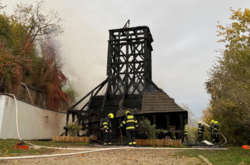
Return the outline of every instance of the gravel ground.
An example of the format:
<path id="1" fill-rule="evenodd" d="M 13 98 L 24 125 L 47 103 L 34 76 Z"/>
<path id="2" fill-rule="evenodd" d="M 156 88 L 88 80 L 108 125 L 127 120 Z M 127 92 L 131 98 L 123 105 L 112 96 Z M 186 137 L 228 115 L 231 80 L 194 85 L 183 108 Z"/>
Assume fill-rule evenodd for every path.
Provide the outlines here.
<path id="1" fill-rule="evenodd" d="M 207 164 L 198 158 L 193 158 L 182 156 L 183 157 L 178 156 L 174 156 L 174 153 L 179 151 L 173 150 L 152 150 L 146 149 L 142 150 L 132 149 L 119 149 L 121 150 L 116 150 L 104 151 L 92 153 L 88 153 L 76 155 L 59 157 L 43 158 L 30 159 L 16 160 L 0 161 L 0 164 L 7 165 L 16 164 L 25 165 L 29 164 L 40 165 L 81 165 L 138 165 L 205 165 Z M 54 153 L 59 153 L 59 151 L 55 151 Z"/>

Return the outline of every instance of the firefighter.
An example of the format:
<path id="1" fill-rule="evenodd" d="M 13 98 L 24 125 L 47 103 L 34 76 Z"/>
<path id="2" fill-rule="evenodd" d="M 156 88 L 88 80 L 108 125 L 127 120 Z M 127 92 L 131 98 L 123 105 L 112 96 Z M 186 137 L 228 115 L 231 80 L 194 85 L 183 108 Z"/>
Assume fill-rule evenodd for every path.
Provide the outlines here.
<path id="1" fill-rule="evenodd" d="M 102 118 L 100 122 L 100 127 L 103 132 L 103 136 L 104 140 L 103 139 L 104 143 L 104 146 L 111 145 L 112 145 L 112 132 L 111 128 L 112 130 L 111 119 L 115 118 L 114 117 L 114 116 L 111 112 L 110 114 L 109 112 L 108 117 Z"/>
<path id="2" fill-rule="evenodd" d="M 198 128 L 197 132 L 198 130 L 199 142 L 203 143 L 203 134 L 201 122 L 199 120 L 198 124 Z"/>
<path id="3" fill-rule="evenodd" d="M 213 133 L 214 125 L 214 120 L 211 120 L 209 129 L 211 140 L 212 143 L 213 141 L 213 137 L 214 137 Z"/>
<path id="4" fill-rule="evenodd" d="M 188 141 L 188 130 L 187 126 L 185 126 L 184 133 L 184 137 L 186 140 L 187 143 Z"/>
<path id="5" fill-rule="evenodd" d="M 216 143 L 220 143 L 219 136 L 219 130 L 218 121 L 215 121 L 214 124 L 214 130 L 213 128 L 214 135 L 213 142 Z"/>
<path id="6" fill-rule="evenodd" d="M 136 146 L 135 132 L 135 128 L 139 127 L 138 126 L 138 123 L 135 117 L 133 117 L 135 116 L 131 114 L 130 111 L 126 111 L 126 115 L 124 119 L 120 125 L 120 127 L 124 127 L 122 126 L 126 124 L 126 133 L 128 138 L 128 142 L 129 146 Z"/>
<path id="7" fill-rule="evenodd" d="M 202 125 L 201 134 L 201 143 L 204 143 L 203 138 L 203 134 L 204 136 L 205 129 L 204 125 Z"/>

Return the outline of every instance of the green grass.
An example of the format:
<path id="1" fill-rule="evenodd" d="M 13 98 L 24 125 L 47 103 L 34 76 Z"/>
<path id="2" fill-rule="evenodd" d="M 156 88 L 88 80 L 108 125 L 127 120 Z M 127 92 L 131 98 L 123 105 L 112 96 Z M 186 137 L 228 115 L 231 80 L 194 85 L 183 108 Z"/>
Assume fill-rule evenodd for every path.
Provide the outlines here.
<path id="1" fill-rule="evenodd" d="M 250 150 L 245 150 L 239 147 L 231 147 L 227 149 L 229 150 L 223 150 L 219 151 L 213 150 L 189 150 L 181 151 L 176 153 L 177 156 L 198 157 L 198 155 L 201 155 L 208 159 L 213 165 L 237 165 L 241 163 L 241 164 L 250 165 Z"/>
<path id="2" fill-rule="evenodd" d="M 0 138 L 0 156 L 10 156 L 29 155 L 51 154 L 54 150 L 50 149 L 37 149 L 39 150 L 31 149 L 26 150 L 20 149 L 15 149 L 15 146 L 18 141 L 18 140 L 9 139 L 5 140 L 1 140 Z M 63 142 L 45 141 L 27 141 L 29 142 L 36 145 L 46 146 L 53 147 L 77 147 L 89 145 L 86 143 L 69 143 Z M 29 144 L 24 144 L 27 145 Z"/>
<path id="3" fill-rule="evenodd" d="M 217 151 L 215 150 L 185 150 L 177 152 L 176 151 L 176 156 L 198 157 L 198 155 L 201 155 L 207 158 L 214 165 L 237 165 L 244 162 L 245 165 L 250 165 L 250 150 L 245 150 L 239 147 L 229 147 L 228 150 Z M 37 149 L 39 150 L 32 149 L 24 150 L 18 149 L 14 149 L 15 146 L 18 141 L 19 140 L 14 140 L 10 139 L 6 140 L 1 140 L 0 138 L 0 157 L 7 156 L 32 155 L 49 154 L 50 154 L 55 151 L 54 150 L 48 149 Z M 89 144 L 83 143 L 72 143 L 48 141 L 28 141 L 36 145 L 55 147 L 79 147 L 88 145 Z M 184 148 L 187 146 L 181 146 L 177 148 Z"/>

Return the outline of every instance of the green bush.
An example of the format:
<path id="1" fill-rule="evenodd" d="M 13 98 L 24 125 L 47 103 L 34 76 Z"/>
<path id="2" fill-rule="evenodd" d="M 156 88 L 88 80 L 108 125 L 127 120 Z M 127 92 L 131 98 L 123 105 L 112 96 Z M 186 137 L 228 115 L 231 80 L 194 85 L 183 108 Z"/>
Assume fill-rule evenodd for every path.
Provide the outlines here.
<path id="1" fill-rule="evenodd" d="M 144 119 L 140 121 L 139 122 L 139 127 L 144 130 L 139 133 L 147 134 L 146 135 L 148 139 L 156 139 L 158 135 L 160 132 L 167 133 L 167 131 L 162 129 L 156 129 L 156 125 L 155 124 L 151 125 L 151 123 L 148 119 Z"/>
<path id="2" fill-rule="evenodd" d="M 69 124 L 65 127 L 69 130 L 68 131 L 69 136 L 77 136 L 77 134 L 79 131 L 80 129 L 81 131 L 81 126 L 78 125 L 78 123 L 73 123 L 75 122 Z"/>

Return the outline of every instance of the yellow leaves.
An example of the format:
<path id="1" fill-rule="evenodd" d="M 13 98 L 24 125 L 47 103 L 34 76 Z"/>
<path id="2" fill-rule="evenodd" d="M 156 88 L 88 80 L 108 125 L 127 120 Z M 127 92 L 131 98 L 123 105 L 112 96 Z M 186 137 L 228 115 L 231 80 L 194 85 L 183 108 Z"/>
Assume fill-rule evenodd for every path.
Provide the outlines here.
<path id="1" fill-rule="evenodd" d="M 84 161 L 84 159 L 81 159 L 81 161 Z"/>
<path id="2" fill-rule="evenodd" d="M 240 165 L 244 165 L 245 164 L 243 159 L 241 163 L 240 164 Z"/>
<path id="3" fill-rule="evenodd" d="M 221 25 L 219 21 L 216 23 L 218 23 L 217 28 L 217 36 L 219 36 L 224 37 L 217 42 L 230 42 L 226 44 L 226 48 L 231 48 L 229 47 L 235 46 L 240 47 L 248 45 L 248 41 L 250 37 L 248 29 L 250 29 L 250 10 L 246 8 L 246 9 L 242 11 L 240 7 L 238 10 L 234 10 L 232 7 L 230 8 L 231 14 L 230 19 L 235 21 L 225 26 Z"/>

